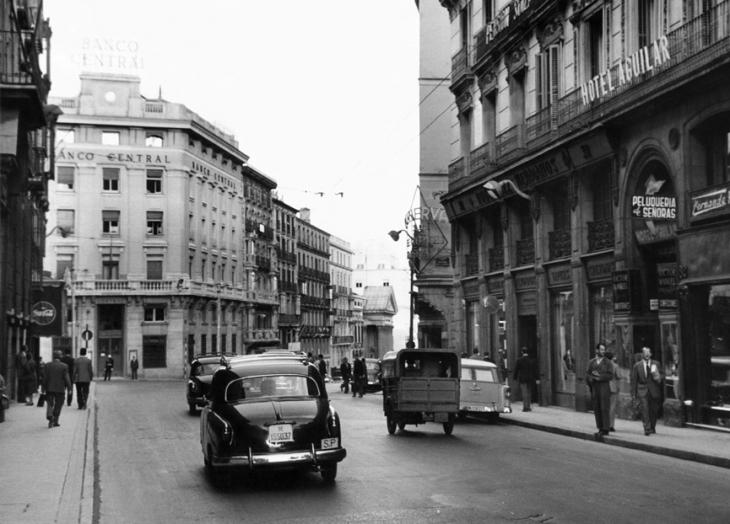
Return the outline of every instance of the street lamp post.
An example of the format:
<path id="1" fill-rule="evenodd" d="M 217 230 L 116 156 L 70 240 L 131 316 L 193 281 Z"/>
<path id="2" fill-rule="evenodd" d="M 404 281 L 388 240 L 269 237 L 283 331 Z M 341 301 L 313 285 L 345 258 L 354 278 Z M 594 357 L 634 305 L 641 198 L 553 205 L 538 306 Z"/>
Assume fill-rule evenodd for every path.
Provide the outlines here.
<path id="1" fill-rule="evenodd" d="M 400 237 L 400 232 L 405 233 L 412 242 L 411 249 L 408 256 L 409 261 L 410 279 L 409 304 L 409 337 L 405 348 L 412 349 L 416 347 L 413 334 L 414 320 L 414 308 L 415 304 L 414 295 L 414 275 L 416 270 L 415 265 L 415 247 L 415 239 L 406 230 L 402 229 L 403 230 L 391 230 L 388 234 L 394 241 L 398 241 Z"/>
<path id="2" fill-rule="evenodd" d="M 220 342 L 221 334 L 221 297 L 220 299 L 221 284 L 217 282 L 216 287 L 216 304 L 217 308 L 216 321 L 216 349 L 215 347 L 216 354 L 220 355 L 220 351 L 221 341 Z"/>

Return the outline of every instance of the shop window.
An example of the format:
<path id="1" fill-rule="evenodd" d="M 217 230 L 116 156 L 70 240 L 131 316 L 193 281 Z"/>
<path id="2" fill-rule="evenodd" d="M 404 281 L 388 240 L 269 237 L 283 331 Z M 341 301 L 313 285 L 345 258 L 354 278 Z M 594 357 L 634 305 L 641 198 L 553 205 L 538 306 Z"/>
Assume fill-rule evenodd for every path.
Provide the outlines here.
<path id="1" fill-rule="evenodd" d="M 165 321 L 165 309 L 164 305 L 147 305 L 144 309 L 144 321 L 149 322 L 160 322 Z"/>
<path id="2" fill-rule="evenodd" d="M 56 172 L 56 179 L 57 189 L 62 190 L 74 190 L 75 168 L 71 166 L 58 166 Z"/>
<path id="3" fill-rule="evenodd" d="M 677 389 L 679 382 L 679 352 L 677 326 L 677 322 L 663 322 L 661 325 L 661 346 L 662 353 L 660 359 L 664 367 L 663 373 L 664 377 L 665 394 L 665 398 L 670 399 L 679 399 L 680 393 Z"/>
<path id="4" fill-rule="evenodd" d="M 104 191 L 119 192 L 119 168 L 103 168 L 102 171 L 103 185 L 102 189 Z"/>
<path id="5" fill-rule="evenodd" d="M 576 374 L 575 357 L 572 345 L 575 319 L 573 305 L 573 293 L 568 291 L 554 293 L 551 298 L 552 308 L 552 353 L 553 367 L 556 376 L 554 378 L 556 391 L 573 394 L 575 393 Z"/>
<path id="6" fill-rule="evenodd" d="M 614 309 L 613 300 L 613 291 L 612 287 L 606 286 L 593 287 L 590 291 L 590 310 L 591 332 L 592 339 L 590 347 L 595 347 L 597 343 L 604 343 L 608 351 L 616 353 L 616 335 L 614 327 L 614 320 L 613 313 Z"/>
<path id="7" fill-rule="evenodd" d="M 153 336 L 142 336 L 143 350 L 143 367 L 148 369 L 151 368 L 163 368 L 167 367 L 166 360 L 166 336 L 162 335 L 157 335 Z"/>
<path id="8" fill-rule="evenodd" d="M 730 125 L 727 124 L 716 127 L 708 133 L 707 145 L 708 163 L 707 184 L 710 186 L 724 183 L 730 181 Z"/>
<path id="9" fill-rule="evenodd" d="M 120 212 L 112 210 L 106 210 L 102 212 L 102 230 L 103 234 L 108 235 L 120 235 Z"/>
<path id="10" fill-rule="evenodd" d="M 157 194 L 162 192 L 162 179 L 163 171 L 160 169 L 146 169 L 146 190 L 148 194 Z"/>
<path id="11" fill-rule="evenodd" d="M 147 211 L 147 236 L 159 236 L 163 234 L 163 212 L 159 211 Z"/>
<path id="12" fill-rule="evenodd" d="M 730 403 L 730 285 L 716 285 L 710 287 L 709 300 L 710 328 L 711 341 L 710 352 L 710 385 L 709 400 L 711 405 L 729 407 Z"/>
<path id="13" fill-rule="evenodd" d="M 120 136 L 119 132 L 102 131 L 102 135 L 101 140 L 103 145 L 114 146 L 118 146 L 120 143 Z"/>

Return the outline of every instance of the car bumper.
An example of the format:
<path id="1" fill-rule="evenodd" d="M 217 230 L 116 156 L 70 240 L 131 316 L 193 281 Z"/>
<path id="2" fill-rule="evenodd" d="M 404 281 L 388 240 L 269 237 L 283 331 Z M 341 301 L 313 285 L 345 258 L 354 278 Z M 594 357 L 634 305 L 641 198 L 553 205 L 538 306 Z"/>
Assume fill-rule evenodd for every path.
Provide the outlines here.
<path id="1" fill-rule="evenodd" d="M 248 455 L 213 456 L 211 462 L 214 467 L 247 467 L 251 469 L 281 468 L 309 466 L 316 467 L 325 464 L 342 461 L 346 456 L 346 448 L 322 450 L 313 449 L 305 451 L 281 452 L 255 454 L 249 449 Z"/>
<path id="2" fill-rule="evenodd" d="M 512 410 L 510 406 L 506 406 L 501 408 L 494 406 L 484 406 L 472 405 L 462 406 L 462 411 L 473 413 L 512 413 Z"/>
<path id="3" fill-rule="evenodd" d="M 204 396 L 200 397 L 188 396 L 187 399 L 189 405 L 194 405 L 198 407 L 205 407 L 207 404 L 207 400 Z"/>

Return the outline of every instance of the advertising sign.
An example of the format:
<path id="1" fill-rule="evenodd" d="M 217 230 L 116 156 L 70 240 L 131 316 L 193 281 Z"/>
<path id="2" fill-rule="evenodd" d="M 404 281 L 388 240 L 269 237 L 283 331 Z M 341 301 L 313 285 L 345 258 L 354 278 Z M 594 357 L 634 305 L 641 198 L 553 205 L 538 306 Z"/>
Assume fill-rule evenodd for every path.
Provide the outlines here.
<path id="1" fill-rule="evenodd" d="M 32 335 L 37 336 L 58 336 L 62 335 L 62 307 L 64 296 L 64 287 L 62 282 L 44 282 L 43 286 L 36 286 L 33 290 L 33 303 L 31 309 L 31 322 L 33 326 Z"/>
<path id="2" fill-rule="evenodd" d="M 690 221 L 693 222 L 700 220 L 730 213 L 730 185 L 726 184 L 721 186 L 717 186 L 693 193 L 691 196 L 691 202 Z"/>
<path id="3" fill-rule="evenodd" d="M 676 238 L 677 200 L 670 177 L 663 166 L 657 162 L 648 165 L 639 181 L 632 197 L 632 207 L 633 227 L 636 240 L 641 245 L 650 244 L 670 240 Z"/>

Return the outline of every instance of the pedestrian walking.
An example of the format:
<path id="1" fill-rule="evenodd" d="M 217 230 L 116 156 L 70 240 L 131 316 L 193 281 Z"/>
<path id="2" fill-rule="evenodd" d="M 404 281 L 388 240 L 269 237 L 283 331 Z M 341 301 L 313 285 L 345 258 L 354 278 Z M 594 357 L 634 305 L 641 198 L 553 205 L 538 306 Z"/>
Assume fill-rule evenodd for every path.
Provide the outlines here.
<path id="1" fill-rule="evenodd" d="M 105 362 L 104 381 L 110 381 L 111 379 L 112 373 L 114 366 L 114 361 L 113 356 L 109 355 L 106 360 Z"/>
<path id="2" fill-rule="evenodd" d="M 25 399 L 26 394 L 25 387 L 25 383 L 23 379 L 25 366 L 27 362 L 28 351 L 25 345 L 23 345 L 18 353 L 17 353 L 15 361 L 15 378 L 9 378 L 11 391 L 13 388 L 13 380 L 14 380 L 16 396 L 17 401 L 20 402 Z"/>
<path id="3" fill-rule="evenodd" d="M 131 378 L 133 380 L 137 380 L 138 376 L 138 371 L 139 363 L 137 359 L 136 355 L 132 355 L 130 362 Z"/>
<path id="4" fill-rule="evenodd" d="M 8 399 L 5 394 L 6 388 L 4 377 L 0 373 L 0 423 L 4 422 L 5 418 L 5 404 Z"/>
<path id="5" fill-rule="evenodd" d="M 323 355 L 319 353 L 318 357 L 318 361 L 317 363 L 318 369 L 323 380 L 324 380 L 327 374 L 327 365 Z"/>
<path id="6" fill-rule="evenodd" d="M 347 394 L 350 390 L 350 384 L 352 377 L 352 367 L 348 361 L 347 357 L 344 357 L 340 366 L 341 377 L 342 377 L 341 391 Z"/>
<path id="7" fill-rule="evenodd" d="M 53 354 L 53 361 L 46 365 L 45 375 L 42 390 L 46 397 L 47 408 L 46 413 L 49 428 L 60 426 L 59 420 L 64 401 L 65 392 L 72 390 L 72 385 L 67 365 L 61 361 L 62 355 L 61 351 L 56 350 Z"/>
<path id="8" fill-rule="evenodd" d="M 610 394 L 609 413 L 609 432 L 615 432 L 615 420 L 618 401 L 619 385 L 619 380 L 620 378 L 618 372 L 619 367 L 615 360 L 615 357 L 613 353 L 607 351 L 604 356 L 612 364 L 613 370 L 613 376 L 609 383 Z"/>
<path id="9" fill-rule="evenodd" d="M 516 360 L 514 371 L 513 378 L 518 381 L 522 395 L 523 407 L 522 411 L 528 412 L 531 411 L 532 390 L 534 386 L 537 374 L 533 360 L 529 356 L 528 348 L 524 347 L 521 350 L 521 357 Z"/>
<path id="10" fill-rule="evenodd" d="M 27 357 L 22 370 L 21 380 L 23 384 L 23 390 L 25 402 L 27 406 L 33 406 L 34 404 L 33 397 L 38 388 L 37 375 L 37 365 L 31 352 L 27 352 Z"/>
<path id="11" fill-rule="evenodd" d="M 74 359 L 71 354 L 71 349 L 66 349 L 62 358 L 61 357 L 61 361 L 67 365 L 70 377 L 74 377 Z M 68 406 L 70 406 L 72 402 L 73 398 L 73 389 L 70 389 L 67 395 L 66 401 Z"/>
<path id="12" fill-rule="evenodd" d="M 662 376 L 659 370 L 659 363 L 655 360 L 651 360 L 652 353 L 650 347 L 642 347 L 642 359 L 634 365 L 632 369 L 631 382 L 632 399 L 635 405 L 637 404 L 640 410 L 644 428 L 644 433 L 648 436 L 656 432 L 655 428 L 661 396 L 661 388 Z"/>
<path id="13" fill-rule="evenodd" d="M 87 405 L 90 383 L 93 379 L 93 370 L 91 361 L 86 355 L 87 351 L 86 348 L 80 348 L 80 356 L 75 359 L 74 364 L 74 371 L 73 380 L 76 387 L 77 403 L 78 409 L 85 409 Z"/>
<path id="14" fill-rule="evenodd" d="M 366 366 L 364 357 L 356 357 L 354 361 L 353 367 L 354 383 L 352 396 L 355 397 L 357 393 L 359 397 L 363 397 L 367 375 Z"/>
<path id="15" fill-rule="evenodd" d="M 610 422 L 610 382 L 613 378 L 614 374 L 613 362 L 605 357 L 606 348 L 603 343 L 596 344 L 596 357 L 590 361 L 586 374 L 586 382 L 591 390 L 592 406 L 598 431 L 595 435 L 597 439 L 609 434 Z"/>

